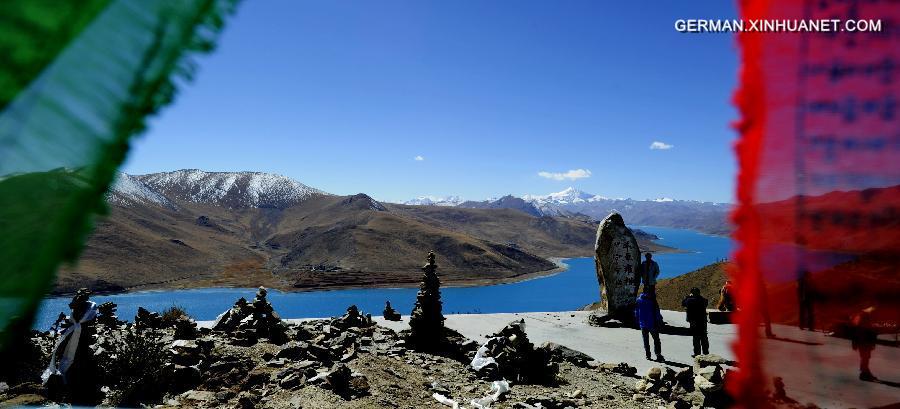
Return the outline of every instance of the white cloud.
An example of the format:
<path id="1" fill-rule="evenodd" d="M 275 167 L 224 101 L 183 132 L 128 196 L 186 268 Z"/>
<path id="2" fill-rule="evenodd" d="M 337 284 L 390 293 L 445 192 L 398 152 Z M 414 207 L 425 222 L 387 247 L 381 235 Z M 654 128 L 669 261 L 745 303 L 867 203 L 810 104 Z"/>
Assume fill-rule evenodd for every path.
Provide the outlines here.
<path id="1" fill-rule="evenodd" d="M 423 156 L 419 155 L 418 155 L 414 157 L 414 160 L 417 161 L 423 161 L 426 159 Z"/>
<path id="2" fill-rule="evenodd" d="M 568 180 L 574 180 L 578 179 L 587 178 L 591 176 L 591 171 L 584 169 L 576 169 L 565 172 L 550 172 L 544 171 L 538 172 L 538 176 L 545 178 L 559 181 Z"/>
<path id="3" fill-rule="evenodd" d="M 649 148 L 652 150 L 668 150 L 674 148 L 674 145 L 673 145 L 658 141 L 653 141 L 655 142 L 652 142 Z"/>

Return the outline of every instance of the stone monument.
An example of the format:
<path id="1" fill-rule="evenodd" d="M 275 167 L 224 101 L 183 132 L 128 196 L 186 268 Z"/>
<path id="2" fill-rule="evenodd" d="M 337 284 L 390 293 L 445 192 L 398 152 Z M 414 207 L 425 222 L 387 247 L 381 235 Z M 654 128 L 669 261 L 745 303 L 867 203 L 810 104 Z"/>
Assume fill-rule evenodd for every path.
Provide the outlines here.
<path id="1" fill-rule="evenodd" d="M 640 251 L 636 239 L 631 231 L 625 224 L 620 214 L 613 212 L 602 221 L 598 228 L 595 247 L 595 258 L 596 272 L 600 288 L 601 305 L 606 315 L 594 318 L 604 322 L 610 319 L 616 319 L 620 321 L 630 323 L 634 320 L 633 309 L 639 285 Z"/>

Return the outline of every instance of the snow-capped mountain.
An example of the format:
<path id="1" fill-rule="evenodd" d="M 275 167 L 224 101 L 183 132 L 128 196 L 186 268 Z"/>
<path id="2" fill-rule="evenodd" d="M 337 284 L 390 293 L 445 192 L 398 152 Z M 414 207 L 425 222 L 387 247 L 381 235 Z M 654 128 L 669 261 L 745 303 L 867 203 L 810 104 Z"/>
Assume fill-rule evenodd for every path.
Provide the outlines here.
<path id="1" fill-rule="evenodd" d="M 540 217 L 544 215 L 544 213 L 536 207 L 533 203 L 511 195 L 507 195 L 495 200 L 477 201 L 467 201 L 459 204 L 458 207 L 489 209 L 511 209 L 518 210 L 536 217 Z"/>
<path id="2" fill-rule="evenodd" d="M 120 174 L 110 191 L 109 200 L 113 203 L 125 206 L 136 203 L 156 204 L 174 208 L 173 202 L 177 201 L 224 206 L 230 208 L 284 208 L 292 206 L 314 196 L 328 194 L 281 175 L 257 172 L 207 172 L 194 169 L 140 175 L 132 175 Z"/>
<path id="3" fill-rule="evenodd" d="M 544 215 L 561 216 L 583 215 L 599 221 L 613 211 L 619 212 L 629 224 L 662 226 L 694 229 L 710 233 L 721 234 L 729 232 L 731 228 L 728 222 L 728 213 L 731 206 L 726 204 L 688 200 L 678 200 L 666 197 L 646 200 L 622 199 L 611 199 L 583 192 L 571 187 L 560 192 L 543 195 L 527 195 L 523 197 L 535 205 Z"/>
<path id="4" fill-rule="evenodd" d="M 590 194 L 577 189 L 573 187 L 570 187 L 562 191 L 545 195 L 525 195 L 522 197 L 524 200 L 532 202 L 538 205 L 549 203 L 559 205 L 579 203 L 607 200 L 607 198 L 597 195 Z"/>
<path id="5" fill-rule="evenodd" d="M 611 212 L 619 212 L 630 225 L 646 225 L 693 229 L 714 234 L 725 234 L 732 230 L 727 218 L 731 205 L 723 203 L 703 202 L 692 200 L 679 200 L 666 197 L 643 200 L 617 198 L 613 199 L 589 193 L 570 187 L 559 192 L 542 195 L 525 195 L 520 198 L 512 196 L 505 196 L 499 199 L 491 199 L 483 201 L 464 201 L 456 206 L 471 208 L 502 208 L 519 210 L 537 217 L 546 216 L 555 216 L 587 220 L 601 220 Z M 433 201 L 417 200 L 405 202 L 407 204 L 434 204 Z M 451 205 L 449 200 L 446 205 Z"/>
<path id="6" fill-rule="evenodd" d="M 127 206 L 133 204 L 154 204 L 175 209 L 175 206 L 169 199 L 157 192 L 135 177 L 124 173 L 118 173 L 115 181 L 111 187 L 107 195 L 107 199 L 112 203 L 123 206 Z"/>
<path id="7" fill-rule="evenodd" d="M 401 204 L 410 205 L 445 206 L 457 206 L 464 201 L 458 196 L 420 196 L 413 199 L 401 202 Z"/>

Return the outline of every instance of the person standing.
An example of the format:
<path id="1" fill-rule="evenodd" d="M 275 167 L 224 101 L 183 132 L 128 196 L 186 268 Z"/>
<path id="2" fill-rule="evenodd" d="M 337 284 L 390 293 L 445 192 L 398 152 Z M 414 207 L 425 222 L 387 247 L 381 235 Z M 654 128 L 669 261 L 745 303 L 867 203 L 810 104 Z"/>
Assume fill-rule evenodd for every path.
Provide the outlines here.
<path id="1" fill-rule="evenodd" d="M 686 317 L 690 327 L 690 331 L 693 339 L 693 352 L 692 357 L 702 354 L 709 354 L 709 344 L 707 332 L 707 314 L 708 300 L 701 295 L 699 289 L 695 287 L 690 290 L 690 294 L 682 301 L 682 305 L 686 310 Z"/>
<path id="2" fill-rule="evenodd" d="M 657 307 L 650 295 L 646 290 L 637 297 L 635 311 L 635 317 L 641 330 L 646 359 L 651 360 L 651 353 L 649 343 L 649 337 L 652 336 L 654 343 L 654 351 L 656 355 L 656 360 L 660 362 L 664 361 L 661 351 L 661 343 L 659 335 L 659 330 L 662 324 Z"/>
<path id="3" fill-rule="evenodd" d="M 800 274 L 798 280 L 798 287 L 799 319 L 799 328 L 814 331 L 814 318 L 813 311 L 814 293 L 811 287 L 810 274 L 808 271 L 804 270 Z"/>
<path id="4" fill-rule="evenodd" d="M 852 317 L 851 322 L 853 331 L 851 341 L 851 347 L 859 352 L 860 360 L 860 372 L 859 379 L 865 381 L 876 381 L 877 379 L 871 372 L 869 366 L 870 359 L 877 342 L 877 333 L 872 324 L 871 315 L 875 308 L 869 307 L 864 309 Z"/>
<path id="5" fill-rule="evenodd" d="M 720 298 L 717 307 L 719 311 L 734 311 L 735 309 L 734 297 L 733 290 L 733 286 L 730 281 L 726 280 L 723 286 L 720 291 Z"/>
<path id="6" fill-rule="evenodd" d="M 652 258 L 652 254 L 648 251 L 645 255 L 645 260 L 641 264 L 641 280 L 644 288 L 643 292 L 650 295 L 655 303 L 656 301 L 656 295 L 655 288 L 657 279 L 660 273 L 659 265 Z"/>

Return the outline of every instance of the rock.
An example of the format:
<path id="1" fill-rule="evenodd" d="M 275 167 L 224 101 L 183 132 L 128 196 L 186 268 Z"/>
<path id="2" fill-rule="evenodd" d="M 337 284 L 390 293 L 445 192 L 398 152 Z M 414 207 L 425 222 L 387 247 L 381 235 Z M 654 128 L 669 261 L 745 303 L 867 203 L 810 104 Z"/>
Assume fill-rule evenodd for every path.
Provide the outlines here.
<path id="1" fill-rule="evenodd" d="M 208 391 L 204 391 L 190 390 L 183 393 L 178 397 L 180 402 L 186 401 L 207 402 L 213 401 L 217 400 L 215 393 Z"/>
<path id="2" fill-rule="evenodd" d="M 424 274 L 409 321 L 410 329 L 408 339 L 418 350 L 429 351 L 439 349 L 443 343 L 444 333 L 444 318 L 442 314 L 442 305 L 440 289 L 440 281 L 436 273 L 435 255 L 433 251 L 428 254 L 426 265 L 422 267 Z"/>
<path id="3" fill-rule="evenodd" d="M 447 397 L 452 398 L 452 394 L 450 392 L 449 387 L 445 384 L 438 381 L 434 381 L 429 385 L 431 392 L 438 393 Z"/>
<path id="4" fill-rule="evenodd" d="M 541 348 L 549 352 L 549 353 L 557 362 L 568 362 L 580 367 L 589 367 L 589 362 L 593 360 L 590 356 L 584 353 L 553 342 L 546 342 L 541 345 Z"/>
<path id="5" fill-rule="evenodd" d="M 695 375 L 694 382 L 695 388 L 701 392 L 705 393 L 710 393 L 715 392 L 721 389 L 722 385 L 710 381 L 701 375 Z"/>
<path id="6" fill-rule="evenodd" d="M 304 379 L 303 375 L 296 373 L 292 373 L 283 378 L 279 383 L 280 386 L 285 389 L 294 389 L 300 386 L 304 383 Z"/>
<path id="7" fill-rule="evenodd" d="M 236 409 L 254 409 L 256 406 L 256 398 L 252 395 L 246 392 L 242 392 L 238 399 L 237 406 L 236 404 Z"/>
<path id="8" fill-rule="evenodd" d="M 645 396 L 640 394 L 634 394 L 631 399 L 637 402 L 642 402 L 645 400 Z"/>
<path id="9" fill-rule="evenodd" d="M 650 368 L 649 368 L 647 373 L 645 376 L 646 378 L 654 381 L 658 381 L 661 380 L 662 376 L 662 369 L 659 367 L 652 367 Z"/>
<path id="10" fill-rule="evenodd" d="M 615 373 L 627 376 L 633 377 L 637 374 L 637 369 L 631 366 L 626 363 L 622 362 L 617 364 L 607 363 L 603 363 L 599 364 L 598 369 L 602 372 L 608 372 Z"/>
<path id="11" fill-rule="evenodd" d="M 614 212 L 607 216 L 600 224 L 597 231 L 595 250 L 595 258 L 596 272 L 601 289 L 601 306 L 609 316 L 629 321 L 633 321 L 633 307 L 639 284 L 640 249 L 631 230 L 627 228 L 623 219 L 620 214 Z"/>
<path id="12" fill-rule="evenodd" d="M 686 401 L 682 400 L 674 400 L 669 403 L 666 407 L 666 409 L 690 409 L 692 408 L 692 404 Z"/>
<path id="13" fill-rule="evenodd" d="M 645 392 L 647 389 L 649 385 L 648 381 L 644 379 L 639 379 L 641 380 L 636 381 L 634 387 L 634 389 L 638 392 Z"/>
<path id="14" fill-rule="evenodd" d="M 673 378 L 671 382 L 676 386 L 680 386 L 684 388 L 688 391 L 693 391 L 693 380 L 694 374 L 692 368 L 686 367 L 674 372 Z"/>
<path id="15" fill-rule="evenodd" d="M 717 383 L 721 383 L 723 379 L 723 372 L 722 368 L 717 365 L 715 366 L 709 366 L 701 368 L 697 371 L 697 375 L 711 382 Z"/>
<path id="16" fill-rule="evenodd" d="M 367 379 L 364 375 L 357 373 L 353 373 L 345 364 L 337 364 L 331 371 L 322 373 L 310 379 L 309 382 L 313 384 L 319 384 L 330 389 L 336 394 L 346 400 L 368 395 L 370 387 Z"/>
<path id="17" fill-rule="evenodd" d="M 300 342 L 292 341 L 283 346 L 275 355 L 275 358 L 283 358 L 293 360 L 298 360 L 304 358 L 308 356 L 307 349 L 309 348 L 309 344 L 305 342 Z"/>
<path id="18" fill-rule="evenodd" d="M 178 365 L 174 365 L 173 377 L 173 381 L 181 390 L 188 389 L 200 384 L 202 380 L 202 372 L 195 366 L 190 366 Z"/>
<path id="19" fill-rule="evenodd" d="M 266 364 L 268 367 L 277 368 L 281 368 L 288 364 L 288 360 L 284 358 L 278 358 L 267 362 Z"/>
<path id="20" fill-rule="evenodd" d="M 269 373 L 261 369 L 257 369 L 250 372 L 244 382 L 242 386 L 242 390 L 252 390 L 257 388 L 269 382 L 271 378 Z"/>
<path id="21" fill-rule="evenodd" d="M 694 357 L 694 371 L 697 371 L 701 368 L 717 365 L 722 366 L 726 365 L 731 366 L 735 366 L 735 362 L 726 359 L 718 355 L 714 354 L 707 354 L 705 355 L 698 355 Z"/>

